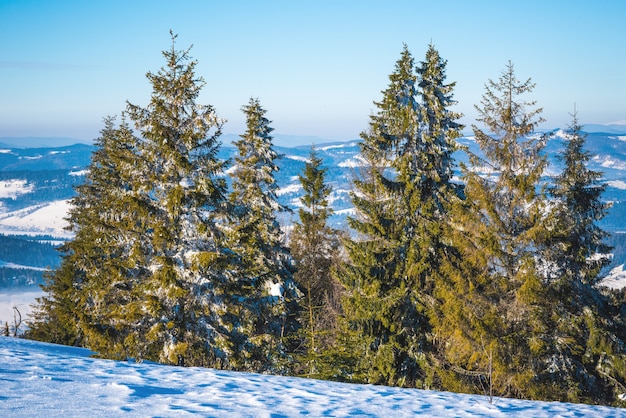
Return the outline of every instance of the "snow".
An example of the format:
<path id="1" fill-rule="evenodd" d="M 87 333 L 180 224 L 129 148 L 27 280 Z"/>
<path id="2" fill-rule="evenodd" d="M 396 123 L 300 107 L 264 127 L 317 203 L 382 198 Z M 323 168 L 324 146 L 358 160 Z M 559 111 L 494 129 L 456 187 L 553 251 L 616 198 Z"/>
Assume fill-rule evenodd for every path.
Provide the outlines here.
<path id="1" fill-rule="evenodd" d="M 69 175 L 74 176 L 84 176 L 90 171 L 86 169 L 82 169 L 84 170 L 72 171 L 69 174 Z"/>
<path id="2" fill-rule="evenodd" d="M 317 150 L 322 151 L 327 151 L 333 149 L 348 148 L 357 146 L 359 144 L 356 142 L 351 142 L 347 143 L 334 145 L 330 145 L 321 147 Z"/>
<path id="3" fill-rule="evenodd" d="M 618 266 L 613 268 L 607 275 L 599 284 L 609 288 L 618 290 L 626 287 L 626 271 L 624 271 L 624 264 Z"/>
<path id="4" fill-rule="evenodd" d="M 309 163 L 310 161 L 309 159 L 301 156 L 291 155 L 286 155 L 283 157 L 289 159 L 306 163 Z"/>
<path id="5" fill-rule="evenodd" d="M 359 154 L 338 164 L 339 167 L 346 168 L 352 168 L 363 167 L 367 166 L 367 161 Z"/>
<path id="6" fill-rule="evenodd" d="M 0 233 L 8 235 L 18 234 L 39 235 L 37 234 L 50 235 L 57 237 L 70 237 L 70 234 L 63 229 L 68 225 L 64 218 L 67 214 L 70 206 L 69 200 L 60 200 L 50 202 L 45 204 L 33 206 L 17 211 L 0 214 Z"/>
<path id="7" fill-rule="evenodd" d="M 45 271 L 48 269 L 37 267 L 35 267 L 18 264 L 10 262 L 6 262 L 2 260 L 0 260 L 0 267 L 6 268 L 17 269 L 26 269 L 40 271 Z"/>
<path id="8" fill-rule="evenodd" d="M 483 396 L 369 385 L 361 385 L 199 368 L 184 368 L 147 363 L 136 363 L 89 358 L 92 353 L 86 349 L 49 344 L 9 337 L 0 337 L 0 380 L 2 384 L 0 411 L 12 417 L 157 416 L 265 417 L 322 416 L 413 417 L 417 416 L 458 417 L 626 417 L 626 409 L 587 405 L 495 398 L 493 403 Z"/>
<path id="9" fill-rule="evenodd" d="M 625 182 L 621 180 L 614 180 L 610 181 L 607 181 L 606 184 L 610 187 L 611 187 L 622 190 L 626 190 L 626 182 Z"/>
<path id="10" fill-rule="evenodd" d="M 285 187 L 279 189 L 276 193 L 277 196 L 281 196 L 286 194 L 297 193 L 303 187 L 299 184 L 292 184 Z"/>
<path id="11" fill-rule="evenodd" d="M 593 160 L 601 164 L 602 167 L 620 170 L 626 170 L 626 163 L 609 156 L 599 157 L 601 156 L 594 156 Z"/>
<path id="12" fill-rule="evenodd" d="M 13 179 L 9 180 L 4 180 L 0 181 L 0 198 L 7 198 L 16 199 L 20 195 L 29 193 L 34 190 L 34 186 L 31 184 L 29 185 L 26 180 L 18 179 Z"/>
<path id="13" fill-rule="evenodd" d="M 351 191 L 346 189 L 333 189 L 327 199 L 329 205 L 333 205 L 336 201 L 344 200 L 348 199 L 349 201 L 349 196 Z"/>
<path id="14" fill-rule="evenodd" d="M 281 298 L 283 297 L 283 291 L 284 293 L 283 287 L 281 283 L 277 282 L 278 283 L 270 283 L 268 291 L 269 295 Z"/>
<path id="15" fill-rule="evenodd" d="M 356 209 L 352 208 L 347 208 L 349 209 L 337 210 L 332 213 L 335 215 L 339 215 L 354 216 L 356 213 Z"/>

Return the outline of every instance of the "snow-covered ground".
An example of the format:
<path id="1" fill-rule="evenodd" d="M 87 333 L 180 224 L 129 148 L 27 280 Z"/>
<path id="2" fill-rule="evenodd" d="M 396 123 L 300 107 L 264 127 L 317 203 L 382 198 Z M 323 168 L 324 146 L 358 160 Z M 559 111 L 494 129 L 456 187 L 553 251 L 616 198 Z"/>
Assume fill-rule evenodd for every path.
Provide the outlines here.
<path id="1" fill-rule="evenodd" d="M 57 200 L 11 212 L 2 212 L 0 209 L 0 233 L 8 235 L 38 235 L 43 234 L 66 238 L 72 236 L 64 229 L 67 225 L 67 221 L 64 219 L 67 215 L 70 205 L 68 200 Z"/>
<path id="2" fill-rule="evenodd" d="M 623 264 L 613 268 L 607 275 L 600 283 L 603 286 L 613 289 L 617 290 L 626 287 L 626 271 L 624 270 L 624 266 Z"/>
<path id="3" fill-rule="evenodd" d="M 148 416 L 273 417 L 313 416 L 412 417 L 417 416 L 446 417 L 626 417 L 626 409 L 576 404 L 538 402 L 496 398 L 492 404 L 486 397 L 481 396 L 367 385 L 357 385 L 297 378 L 223 371 L 198 368 L 183 368 L 144 363 L 119 362 L 90 358 L 89 350 L 42 343 L 8 337 L 0 337 L 0 412 L 3 416 L 18 417 L 43 417 Z"/>

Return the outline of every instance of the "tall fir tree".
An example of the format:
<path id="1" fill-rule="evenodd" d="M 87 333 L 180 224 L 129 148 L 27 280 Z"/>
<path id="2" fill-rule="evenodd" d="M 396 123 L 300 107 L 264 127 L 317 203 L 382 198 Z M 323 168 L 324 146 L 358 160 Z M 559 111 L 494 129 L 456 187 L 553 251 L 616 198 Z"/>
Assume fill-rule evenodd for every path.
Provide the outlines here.
<path id="1" fill-rule="evenodd" d="M 243 108 L 246 118 L 247 130 L 235 144 L 238 152 L 232 172 L 232 191 L 230 195 L 230 203 L 234 213 L 234 223 L 229 232 L 230 247 L 239 257 L 238 275 L 242 289 L 248 289 L 244 294 L 246 310 L 240 319 L 242 333 L 248 337 L 239 349 L 239 360 L 244 368 L 257 371 L 270 371 L 282 373 L 287 371 L 286 363 L 292 350 L 293 338 L 298 328 L 298 292 L 292 277 L 293 269 L 291 256 L 284 242 L 284 236 L 276 216 L 277 212 L 288 211 L 277 200 L 277 185 L 274 174 L 279 168 L 274 161 L 279 157 L 273 148 L 270 122 L 265 116 L 266 111 L 257 99 L 251 99 Z"/>
<path id="2" fill-rule="evenodd" d="M 99 138 L 95 140 L 96 150 L 89 165 L 85 183 L 76 188 L 77 196 L 72 199 L 68 217 L 68 230 L 75 234 L 74 238 L 62 246 L 63 256 L 61 266 L 51 274 L 44 289 L 49 295 L 40 300 L 38 318 L 31 326 L 31 337 L 42 333 L 41 338 L 54 342 L 71 343 L 67 340 L 58 340 L 56 335 L 62 330 L 65 335 L 107 357 L 119 358 L 129 356 L 129 350 L 125 341 L 130 331 L 127 313 L 133 301 L 132 290 L 142 275 L 141 247 L 143 234 L 141 220 L 145 219 L 144 206 L 134 184 L 134 178 L 140 170 L 136 165 L 137 140 L 124 120 L 119 127 L 115 127 L 114 118 L 107 117 Z"/>
<path id="3" fill-rule="evenodd" d="M 516 77 L 513 65 L 509 62 L 497 82 L 489 80 L 480 105 L 476 107 L 486 131 L 474 126 L 474 133 L 485 158 L 471 157 L 472 167 L 464 173 L 466 199 L 453 210 L 454 240 L 463 263 L 450 271 L 446 285 L 440 287 L 443 304 L 437 332 L 445 354 L 444 384 L 452 390 L 484 390 L 491 394 L 514 396 L 528 396 L 534 375 L 533 366 L 542 343 L 539 334 L 545 330 L 544 313 L 539 306 L 543 292 L 537 260 L 541 258 L 538 247 L 544 228 L 545 199 L 540 181 L 547 162 L 542 152 L 546 137 L 534 134 L 534 129 L 544 120 L 540 117 L 541 109 L 534 109 L 535 103 L 525 101 L 519 97 L 535 88 L 530 79 L 520 82 Z"/>
<path id="4" fill-rule="evenodd" d="M 434 384 L 432 366 L 429 357 L 432 341 L 430 314 L 433 310 L 433 288 L 439 274 L 439 261 L 446 251 L 447 244 L 443 235 L 448 201 L 458 195 L 458 187 L 451 183 L 453 163 L 451 155 L 456 148 L 455 140 L 460 134 L 459 115 L 451 111 L 453 84 L 444 84 L 446 63 L 431 44 L 425 60 L 416 71 L 413 59 L 406 46 L 391 75 L 389 87 L 383 93 L 383 101 L 376 103 L 379 112 L 372 116 L 369 131 L 363 134 L 362 153 L 369 167 L 365 177 L 356 181 L 353 202 L 359 216 L 349 219 L 350 226 L 360 235 L 359 239 L 348 241 L 346 247 L 350 261 L 340 270 L 340 277 L 348 292 L 343 305 L 345 344 L 354 346 L 352 365 L 356 364 L 358 378 L 368 382 L 406 386 L 430 387 Z"/>
<path id="5" fill-rule="evenodd" d="M 605 238 L 609 235 L 596 224 L 606 215 L 609 205 L 600 199 L 606 186 L 601 183 L 602 173 L 590 169 L 586 166 L 593 156 L 585 149 L 586 137 L 574 113 L 572 123 L 566 133 L 566 145 L 560 157 L 565 167 L 549 191 L 554 200 L 547 218 L 548 229 L 543 243 L 544 283 L 546 288 L 545 307 L 548 325 L 542 338 L 545 345 L 537 376 L 542 397 L 547 399 L 572 402 L 617 403 L 617 395 L 626 392 L 626 378 L 623 323 L 612 307 L 613 299 L 610 291 L 597 286 L 601 270 L 608 265 L 610 248 L 605 244 Z"/>
<path id="6" fill-rule="evenodd" d="M 103 356 L 113 358 L 126 358 L 135 356 L 132 345 L 134 326 L 139 319 L 142 301 L 135 292 L 137 285 L 148 275 L 142 250 L 146 243 L 143 228 L 149 210 L 144 195 L 136 188 L 135 177 L 142 172 L 137 161 L 138 141 L 124 119 L 119 128 L 112 130 L 107 121 L 101 139 L 96 142 L 97 149 L 92 157 L 86 184 L 77 187 L 77 196 L 73 201 L 69 221 L 75 226 L 76 238 L 68 245 L 73 254 L 71 262 L 81 281 L 75 281 L 75 308 L 78 320 L 78 325 L 86 345 Z"/>
<path id="7" fill-rule="evenodd" d="M 228 267 L 229 255 L 225 248 L 220 225 L 225 217 L 226 180 L 219 176 L 223 171 L 225 163 L 217 158 L 222 122 L 211 105 L 198 105 L 197 100 L 205 81 L 195 75 L 196 61 L 190 59 L 189 50 L 180 51 L 175 48 L 176 36 L 172 34 L 172 47 L 163 52 L 166 63 L 157 73 L 148 72 L 147 76 L 153 87 L 150 103 L 145 108 L 127 103 L 127 113 L 141 134 L 140 157 L 146 170 L 135 180 L 148 200 L 150 216 L 143 227 L 149 239 L 143 249 L 146 267 L 151 273 L 137 290 L 145 302 L 142 319 L 134 327 L 142 332 L 133 343 L 142 357 L 172 364 L 223 367 L 227 366 L 231 346 L 229 331 L 233 326 L 227 322 L 227 306 L 224 293 L 231 278 Z"/>
<path id="8" fill-rule="evenodd" d="M 326 169 L 322 167 L 322 160 L 313 146 L 309 158 L 306 163 L 303 172 L 299 177 L 304 193 L 300 200 L 303 206 L 299 210 L 300 222 L 296 222 L 290 235 L 289 246 L 297 268 L 294 278 L 302 293 L 302 313 L 301 317 L 303 346 L 302 364 L 303 368 L 302 373 L 310 377 L 327 376 L 330 372 L 323 357 L 328 348 L 334 346 L 334 332 L 336 328 L 336 320 L 340 307 L 340 286 L 332 275 L 332 269 L 338 261 L 340 246 L 339 232 L 328 226 L 328 219 L 332 212 L 328 199 L 332 189 L 325 181 Z"/>

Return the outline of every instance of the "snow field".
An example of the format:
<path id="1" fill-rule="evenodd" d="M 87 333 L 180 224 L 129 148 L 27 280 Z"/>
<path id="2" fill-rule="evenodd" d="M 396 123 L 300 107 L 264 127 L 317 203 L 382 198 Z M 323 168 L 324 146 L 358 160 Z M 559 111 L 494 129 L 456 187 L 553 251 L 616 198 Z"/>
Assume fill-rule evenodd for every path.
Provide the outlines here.
<path id="1" fill-rule="evenodd" d="M 0 337 L 0 410 L 12 417 L 158 416 L 163 417 L 205 416 L 216 417 L 269 417 L 318 416 L 403 417 L 427 416 L 432 417 L 626 417 L 626 409 L 548 402 L 538 402 L 497 398 L 490 404 L 487 397 L 482 396 L 368 385 L 362 385 L 197 368 L 184 368 L 145 363 L 114 361 L 90 358 L 90 350 L 43 343 L 9 337 Z"/>

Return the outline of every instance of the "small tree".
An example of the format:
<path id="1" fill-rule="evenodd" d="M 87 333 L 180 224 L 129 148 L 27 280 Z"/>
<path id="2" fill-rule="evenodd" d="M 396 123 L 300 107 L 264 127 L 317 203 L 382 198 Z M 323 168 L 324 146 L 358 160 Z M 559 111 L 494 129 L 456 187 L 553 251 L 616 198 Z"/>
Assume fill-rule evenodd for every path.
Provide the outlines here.
<path id="1" fill-rule="evenodd" d="M 19 329 L 22 323 L 22 316 L 17 306 L 14 305 L 12 308 L 14 312 L 13 325 L 13 326 L 14 331 L 12 336 L 17 337 L 19 333 Z"/>
<path id="2" fill-rule="evenodd" d="M 250 99 L 249 104 L 243 107 L 247 123 L 247 130 L 235 144 L 238 152 L 232 172 L 233 181 L 230 202 L 234 215 L 233 224 L 228 234 L 231 249 L 239 256 L 240 264 L 236 267 L 239 284 L 235 295 L 244 295 L 247 312 L 242 314 L 241 331 L 247 338 L 247 344 L 240 345 L 238 355 L 243 368 L 252 370 L 281 372 L 285 371 L 285 360 L 292 349 L 290 340 L 298 328 L 297 290 L 294 283 L 291 256 L 283 241 L 284 237 L 276 217 L 277 212 L 289 210 L 278 203 L 276 193 L 278 187 L 273 173 L 279 170 L 274 160 L 280 156 L 273 150 L 270 122 L 265 116 L 266 111 L 257 99 Z"/>
<path id="3" fill-rule="evenodd" d="M 304 342 L 304 361 L 309 366 L 305 373 L 310 377 L 323 375 L 321 355 L 335 342 L 332 331 L 336 329 L 336 319 L 339 309 L 339 285 L 332 275 L 332 268 L 336 264 L 340 245 L 338 232 L 328 226 L 327 221 L 333 210 L 329 207 L 328 198 L 332 190 L 325 182 L 326 169 L 321 168 L 322 161 L 313 146 L 303 172 L 299 177 L 304 193 L 300 200 L 304 206 L 299 210 L 300 222 L 295 224 L 290 237 L 290 248 L 297 270 L 293 277 L 303 294 L 302 302 L 303 314 L 301 319 Z"/>
<path id="4" fill-rule="evenodd" d="M 546 222 L 548 226 L 542 249 L 544 265 L 544 283 L 546 296 L 544 302 L 548 327 L 542 336 L 545 346 L 541 357 L 536 378 L 540 383 L 541 394 L 544 398 L 574 402 L 615 403 L 618 395 L 626 391 L 626 358 L 623 353 L 624 341 L 623 323 L 614 320 L 622 316 L 619 308 L 614 310 L 612 292 L 597 286 L 601 269 L 609 264 L 609 247 L 603 242 L 607 235 L 597 224 L 605 215 L 610 205 L 600 200 L 606 186 L 601 183 L 602 173 L 590 169 L 586 166 L 593 156 L 585 148 L 586 137 L 574 113 L 572 123 L 566 133 L 566 145 L 560 156 L 565 168 L 555 179 L 549 191 L 554 199 Z"/>
<path id="5" fill-rule="evenodd" d="M 74 238 L 61 246 L 62 262 L 60 267 L 47 275 L 47 283 L 41 288 L 48 293 L 39 299 L 33 315 L 34 319 L 29 325 L 29 337 L 62 344 L 72 345 L 76 344 L 87 345 L 105 357 L 125 357 L 124 340 L 131 323 L 124 313 L 128 305 L 132 288 L 140 274 L 141 260 L 136 258 L 145 242 L 140 238 L 144 232 L 141 227 L 146 214 L 137 196 L 138 192 L 133 180 L 140 171 L 136 164 L 137 142 L 125 121 L 117 128 L 113 117 L 107 117 L 100 137 L 95 140 L 96 151 L 94 151 L 85 182 L 76 188 L 77 195 L 72 199 L 68 217 L 68 230 L 74 233 Z"/>

